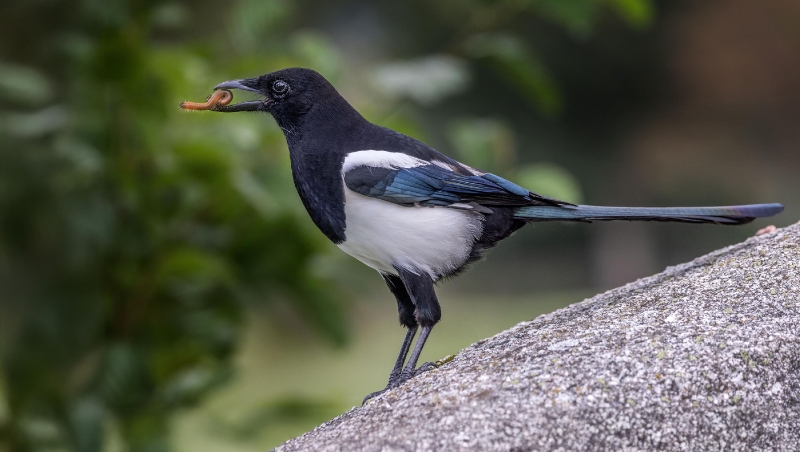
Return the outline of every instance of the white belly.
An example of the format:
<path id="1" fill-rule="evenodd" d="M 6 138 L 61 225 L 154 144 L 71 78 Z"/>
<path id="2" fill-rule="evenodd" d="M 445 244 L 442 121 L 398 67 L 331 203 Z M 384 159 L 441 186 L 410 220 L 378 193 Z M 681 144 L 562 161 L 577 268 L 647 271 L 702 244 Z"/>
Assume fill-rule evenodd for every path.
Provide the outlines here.
<path id="1" fill-rule="evenodd" d="M 481 214 L 469 211 L 440 207 L 406 207 L 358 194 L 345 187 L 346 240 L 338 245 L 344 251 L 372 268 L 385 273 L 397 274 L 395 265 L 418 274 L 427 273 L 434 279 L 460 267 L 467 259 L 474 243 L 481 233 L 483 226 Z"/>

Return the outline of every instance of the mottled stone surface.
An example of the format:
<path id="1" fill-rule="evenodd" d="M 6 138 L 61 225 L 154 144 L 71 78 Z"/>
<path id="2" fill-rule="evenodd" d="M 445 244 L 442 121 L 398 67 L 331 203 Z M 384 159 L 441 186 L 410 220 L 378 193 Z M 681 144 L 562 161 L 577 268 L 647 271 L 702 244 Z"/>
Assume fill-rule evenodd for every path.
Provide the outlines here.
<path id="1" fill-rule="evenodd" d="M 278 451 L 409 451 L 648 450 L 800 450 L 800 223 L 773 233 L 754 238 L 538 318 L 468 347 L 451 361 L 279 447 Z"/>

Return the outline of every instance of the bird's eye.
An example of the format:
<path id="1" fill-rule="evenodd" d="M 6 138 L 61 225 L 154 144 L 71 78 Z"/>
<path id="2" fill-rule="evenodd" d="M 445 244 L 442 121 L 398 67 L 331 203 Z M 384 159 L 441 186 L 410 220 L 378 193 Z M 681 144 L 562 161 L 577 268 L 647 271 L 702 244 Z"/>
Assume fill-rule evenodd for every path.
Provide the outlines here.
<path id="1" fill-rule="evenodd" d="M 277 94 L 283 94 L 287 92 L 289 88 L 289 85 L 285 82 L 280 80 L 273 82 L 272 90 Z"/>

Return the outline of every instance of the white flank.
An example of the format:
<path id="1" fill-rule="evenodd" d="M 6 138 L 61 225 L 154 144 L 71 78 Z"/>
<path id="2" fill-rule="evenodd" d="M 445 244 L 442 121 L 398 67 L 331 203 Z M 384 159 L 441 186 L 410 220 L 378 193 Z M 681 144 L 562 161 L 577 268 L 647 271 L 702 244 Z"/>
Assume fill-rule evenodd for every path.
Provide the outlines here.
<path id="1" fill-rule="evenodd" d="M 397 274 L 395 265 L 418 274 L 427 273 L 434 279 L 460 267 L 467 259 L 474 243 L 481 233 L 483 226 L 481 214 L 470 211 L 440 207 L 407 207 L 359 194 L 345 187 L 346 240 L 338 245 L 344 251 L 372 268 L 386 273 Z"/>
<path id="2" fill-rule="evenodd" d="M 442 207 L 407 207 L 359 194 L 344 186 L 346 225 L 344 242 L 338 245 L 342 250 L 369 266 L 381 272 L 397 274 L 395 267 L 400 267 L 418 274 L 426 273 L 434 279 L 460 267 L 467 259 L 474 243 L 481 234 L 483 227 L 483 215 L 472 211 Z M 346 156 L 343 166 L 343 174 L 358 166 L 367 166 L 389 168 L 407 168 L 425 165 L 430 163 L 401 153 L 370 150 L 350 153 Z"/>

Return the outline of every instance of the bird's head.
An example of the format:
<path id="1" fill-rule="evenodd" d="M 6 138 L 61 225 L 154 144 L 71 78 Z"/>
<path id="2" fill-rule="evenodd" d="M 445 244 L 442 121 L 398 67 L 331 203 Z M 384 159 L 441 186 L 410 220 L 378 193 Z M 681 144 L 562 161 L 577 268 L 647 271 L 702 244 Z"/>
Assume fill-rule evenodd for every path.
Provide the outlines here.
<path id="1" fill-rule="evenodd" d="M 310 69 L 300 68 L 288 68 L 266 74 L 253 78 L 227 81 L 217 85 L 214 90 L 242 90 L 256 93 L 262 98 L 223 106 L 219 105 L 213 109 L 219 112 L 261 111 L 271 113 L 279 124 L 290 126 L 295 125 L 302 120 L 303 116 L 317 104 L 322 104 L 340 97 L 332 85 L 318 73 Z"/>

